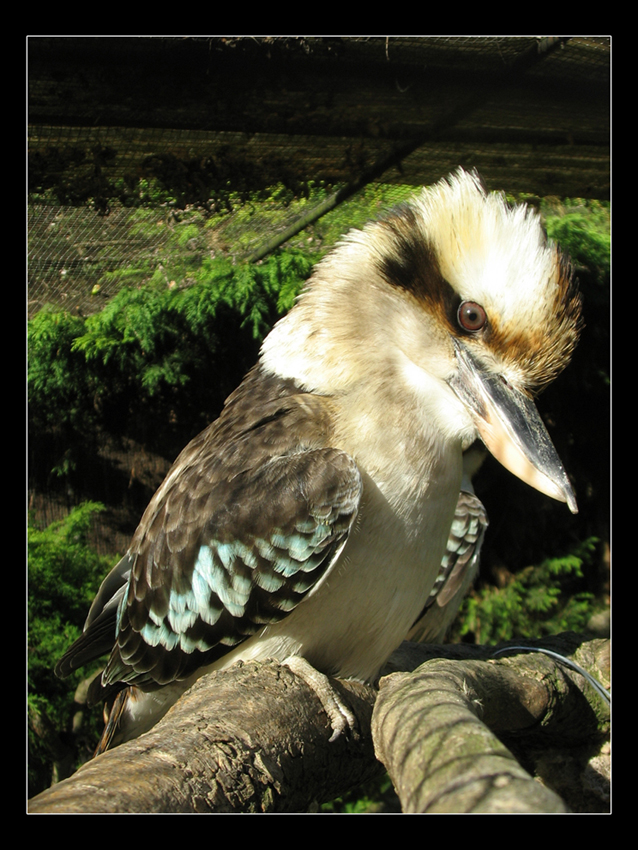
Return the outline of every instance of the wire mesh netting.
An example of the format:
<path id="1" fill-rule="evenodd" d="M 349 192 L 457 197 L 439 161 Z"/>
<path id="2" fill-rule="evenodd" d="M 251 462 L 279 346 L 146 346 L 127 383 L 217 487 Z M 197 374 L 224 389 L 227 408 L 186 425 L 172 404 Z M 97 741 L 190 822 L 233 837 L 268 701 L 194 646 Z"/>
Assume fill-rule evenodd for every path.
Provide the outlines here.
<path id="1" fill-rule="evenodd" d="M 268 199 L 255 203 L 237 201 L 231 209 L 213 215 L 200 208 L 176 209 L 166 204 L 155 207 L 129 209 L 122 207 L 111 209 L 108 215 L 98 215 L 93 209 L 35 203 L 29 207 L 29 315 L 45 307 L 89 314 L 96 311 L 123 286 L 140 286 L 153 280 L 168 287 L 187 286 L 195 282 L 198 270 L 206 258 L 226 256 L 237 262 L 251 258 L 265 244 L 276 242 L 279 234 L 297 230 L 299 220 L 308 221 L 333 193 L 321 190 L 306 198 L 291 199 L 280 187 L 274 187 Z M 318 223 L 307 225 L 286 241 L 289 246 L 299 246 L 310 252 L 324 253 L 350 226 L 361 226 L 369 215 L 394 205 L 415 191 L 417 187 L 392 185 L 369 191 L 369 203 L 362 205 L 361 196 L 341 206 Z"/>
<path id="2" fill-rule="evenodd" d="M 448 37 L 299 38 L 36 37 L 29 44 L 29 316 L 46 306 L 85 313 L 96 312 L 122 285 L 164 280 L 167 286 L 188 285 L 199 263 L 224 254 L 237 262 L 263 257 L 283 237 L 302 240 L 306 249 L 321 251 L 335 237 L 333 221 L 339 221 L 341 232 L 359 223 L 336 193 L 349 194 L 372 181 L 384 181 L 383 205 L 390 206 L 413 187 L 436 181 L 459 165 L 477 168 L 491 188 L 562 195 L 577 189 L 582 197 L 604 198 L 609 154 L 606 134 L 610 38 Z M 332 199 L 343 211 L 327 214 L 328 224 L 306 226 Z"/>

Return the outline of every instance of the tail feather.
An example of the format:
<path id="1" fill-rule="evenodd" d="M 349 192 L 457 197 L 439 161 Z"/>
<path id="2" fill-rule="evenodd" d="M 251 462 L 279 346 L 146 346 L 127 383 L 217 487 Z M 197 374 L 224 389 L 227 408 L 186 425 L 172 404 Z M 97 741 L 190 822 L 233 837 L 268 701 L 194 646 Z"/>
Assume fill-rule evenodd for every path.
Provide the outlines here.
<path id="1" fill-rule="evenodd" d="M 89 612 L 82 635 L 73 643 L 55 666 L 55 674 L 61 678 L 69 676 L 73 671 L 112 651 L 116 639 L 118 607 L 125 593 L 133 559 L 127 553 L 118 563 L 103 581 Z"/>
<path id="2" fill-rule="evenodd" d="M 118 692 L 109 709 L 108 705 L 105 706 L 105 714 L 108 709 L 108 717 L 105 722 L 105 727 L 97 747 L 94 753 L 94 757 L 98 756 L 119 743 L 122 736 L 120 727 L 122 718 L 126 712 L 133 688 L 127 687 Z"/>
<path id="3" fill-rule="evenodd" d="M 69 648 L 56 664 L 55 673 L 59 678 L 66 678 L 74 671 L 110 652 L 113 647 L 115 637 L 116 623 L 115 611 L 105 612 L 104 616 L 94 621 L 91 625 Z"/>

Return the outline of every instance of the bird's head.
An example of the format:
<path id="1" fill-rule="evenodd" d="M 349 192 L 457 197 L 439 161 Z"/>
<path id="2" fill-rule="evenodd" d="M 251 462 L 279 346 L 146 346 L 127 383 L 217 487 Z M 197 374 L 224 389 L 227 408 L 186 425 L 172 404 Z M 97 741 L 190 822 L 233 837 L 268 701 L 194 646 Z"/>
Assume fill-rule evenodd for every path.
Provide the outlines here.
<path id="1" fill-rule="evenodd" d="M 532 399 L 532 393 L 553 380 L 569 361 L 580 331 L 580 299 L 570 268 L 557 247 L 547 240 L 536 212 L 527 206 L 510 207 L 500 194 L 487 194 L 476 175 L 460 170 L 383 219 L 354 232 L 318 266 L 292 312 L 273 331 L 261 351 L 266 367 L 299 381 L 310 390 L 327 393 L 342 392 L 367 383 L 418 401 L 424 416 L 465 448 L 478 436 L 506 468 L 537 489 L 577 510 L 572 488 Z"/>

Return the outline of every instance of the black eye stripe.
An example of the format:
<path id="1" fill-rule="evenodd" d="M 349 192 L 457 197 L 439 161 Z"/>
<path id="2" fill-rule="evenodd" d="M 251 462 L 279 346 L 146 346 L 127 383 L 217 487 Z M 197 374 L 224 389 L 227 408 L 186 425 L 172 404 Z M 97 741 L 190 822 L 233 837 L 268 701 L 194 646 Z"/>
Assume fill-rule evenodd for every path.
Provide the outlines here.
<path id="1" fill-rule="evenodd" d="M 457 312 L 457 320 L 460 327 L 464 330 L 471 333 L 481 330 L 485 325 L 487 320 L 487 316 L 482 306 L 475 302 L 469 301 L 463 301 L 460 305 Z"/>

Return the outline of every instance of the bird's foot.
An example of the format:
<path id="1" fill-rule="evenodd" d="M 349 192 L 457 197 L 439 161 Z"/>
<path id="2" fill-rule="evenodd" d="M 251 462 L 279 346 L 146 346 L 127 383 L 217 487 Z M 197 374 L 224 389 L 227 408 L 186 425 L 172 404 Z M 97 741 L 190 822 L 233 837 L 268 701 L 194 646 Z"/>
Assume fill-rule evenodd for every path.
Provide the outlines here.
<path id="1" fill-rule="evenodd" d="M 329 678 L 315 669 L 310 663 L 300 656 L 291 656 L 283 662 L 293 673 L 301 678 L 313 691 L 320 701 L 329 719 L 333 732 L 329 741 L 334 741 L 349 730 L 356 734 L 357 721 L 351 710 L 347 707 L 331 684 Z"/>

